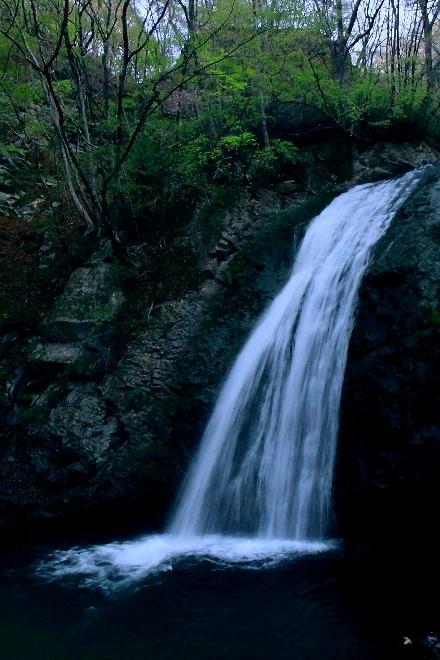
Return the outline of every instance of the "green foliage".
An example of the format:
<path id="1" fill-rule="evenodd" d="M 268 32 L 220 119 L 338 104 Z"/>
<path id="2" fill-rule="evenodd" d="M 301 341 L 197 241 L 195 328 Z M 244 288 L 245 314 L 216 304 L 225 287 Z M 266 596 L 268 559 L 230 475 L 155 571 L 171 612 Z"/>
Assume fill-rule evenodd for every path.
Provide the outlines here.
<path id="1" fill-rule="evenodd" d="M 249 176 L 255 178 L 272 175 L 278 171 L 282 171 L 289 167 L 298 163 L 300 159 L 300 153 L 298 148 L 289 141 L 280 139 L 274 139 L 269 147 L 264 149 L 260 149 L 256 154 L 251 165 L 249 172 Z"/>
<path id="2" fill-rule="evenodd" d="M 197 214 L 197 220 L 201 230 L 203 245 L 208 248 L 218 240 L 220 233 L 223 228 L 223 221 L 226 213 L 234 208 L 240 193 L 239 187 L 229 186 L 217 187 L 213 189 L 208 199 L 199 208 Z"/>
<path id="3" fill-rule="evenodd" d="M 214 178 L 218 179 L 235 180 L 244 174 L 247 166 L 250 162 L 258 146 L 257 138 L 250 131 L 245 131 L 239 134 L 226 135 L 219 139 L 217 146 L 211 152 L 209 156 L 211 161 L 215 164 Z"/>
<path id="4" fill-rule="evenodd" d="M 110 35 L 105 42 L 105 15 L 84 12 L 74 0 L 62 47 L 51 64 L 51 85 L 62 109 L 67 144 L 61 150 L 54 112 L 43 80 L 5 36 L 0 36 L 0 68 L 3 72 L 0 91 L 0 171 L 4 176 L 2 211 L 13 214 L 11 171 L 21 158 L 41 181 L 55 181 L 54 187 L 43 184 L 33 199 L 43 197 L 64 208 L 63 218 L 78 217 L 71 188 L 96 212 L 104 189 L 112 223 L 120 229 L 153 235 L 166 233 L 175 219 L 202 208 L 224 187 L 274 181 L 293 173 L 302 156 L 295 137 L 315 124 L 340 127 L 349 134 L 367 136 L 400 134 L 403 128 L 437 137 L 440 131 L 436 94 L 428 93 L 421 55 L 401 60 L 395 73 L 383 59 L 349 64 L 345 81 L 335 75 L 333 26 L 337 15 L 330 2 L 328 20 L 297 0 L 260 4 L 222 0 L 199 9 L 197 28 L 188 32 L 180 5 L 173 6 L 173 20 L 166 15 L 155 34 L 147 34 L 145 21 L 134 3 L 130 3 L 125 33 L 118 12 Z M 52 54 L 62 24 L 57 2 L 38 2 L 40 26 L 32 31 L 32 21 L 12 22 L 9 34 L 24 48 L 30 47 L 38 57 Z M 124 38 L 136 53 L 123 69 Z M 66 148 L 79 167 L 68 175 L 65 170 Z M 114 169 L 126 147 L 129 153 L 120 171 Z M 152 98 L 157 100 L 143 122 L 142 117 Z M 30 3 L 23 3 L 20 11 L 29 12 Z M 107 56 L 107 82 L 104 74 Z"/>

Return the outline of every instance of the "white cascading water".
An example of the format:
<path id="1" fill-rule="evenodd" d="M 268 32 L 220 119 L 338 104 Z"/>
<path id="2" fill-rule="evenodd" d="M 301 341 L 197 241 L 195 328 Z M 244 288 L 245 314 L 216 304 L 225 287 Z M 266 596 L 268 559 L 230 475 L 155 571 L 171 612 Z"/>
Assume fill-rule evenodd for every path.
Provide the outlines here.
<path id="1" fill-rule="evenodd" d="M 85 575 L 87 582 L 108 588 L 142 578 L 153 570 L 166 567 L 173 558 L 191 555 L 211 556 L 224 561 L 252 561 L 285 556 L 295 552 L 314 552 L 326 549 L 333 469 L 337 438 L 340 399 L 349 341 L 353 325 L 357 293 L 373 247 L 386 230 L 396 212 L 420 180 L 423 171 L 414 171 L 396 180 L 358 186 L 339 196 L 310 224 L 296 258 L 289 280 L 263 315 L 238 357 L 223 387 L 184 486 L 173 520 L 165 534 L 145 537 L 131 542 L 110 544 L 55 553 L 39 567 L 40 574 L 51 578 L 72 574 Z"/>
<path id="2" fill-rule="evenodd" d="M 420 173 L 412 172 L 396 180 L 370 185 L 358 186 L 335 199 L 309 226 L 295 261 L 289 280 L 266 311 L 239 355 L 223 387 L 190 472 L 171 529 L 172 533 L 186 536 L 213 533 L 245 534 L 258 537 L 303 540 L 323 539 L 326 535 L 339 416 L 339 406 L 349 341 L 352 329 L 358 289 L 372 248 L 388 227 L 397 209 L 418 181 Z"/>

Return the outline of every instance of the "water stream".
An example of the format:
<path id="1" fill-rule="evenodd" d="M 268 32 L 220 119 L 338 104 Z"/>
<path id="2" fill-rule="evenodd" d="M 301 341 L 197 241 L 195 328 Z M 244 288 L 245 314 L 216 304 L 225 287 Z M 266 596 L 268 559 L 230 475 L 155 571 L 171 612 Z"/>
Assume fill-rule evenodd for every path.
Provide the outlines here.
<path id="1" fill-rule="evenodd" d="M 352 330 L 357 292 L 373 246 L 387 229 L 397 209 L 417 182 L 420 173 L 410 173 L 395 181 L 358 186 L 335 199 L 310 225 L 297 255 L 289 280 L 266 311 L 240 353 L 223 387 L 190 471 L 170 531 L 178 535 L 191 536 L 211 533 L 244 534 L 263 539 L 323 540 L 328 532 L 329 508 L 338 427 L 340 399 L 350 335 Z"/>
<path id="2" fill-rule="evenodd" d="M 106 590 L 141 579 L 150 574 L 171 567 L 177 559 L 194 555 L 229 564 L 271 565 L 293 555 L 321 552 L 335 546 L 328 539 L 333 468 L 337 441 L 340 398 L 349 341 L 353 325 L 358 290 L 373 247 L 386 230 L 399 207 L 418 183 L 422 173 L 417 170 L 392 181 L 358 186 L 339 196 L 310 223 L 287 282 L 263 315 L 238 356 L 225 382 L 178 501 L 173 519 L 165 534 L 141 537 L 132 541 L 79 548 L 54 553 L 39 566 L 39 574 L 49 578 L 77 575 L 87 584 L 99 585 Z"/>

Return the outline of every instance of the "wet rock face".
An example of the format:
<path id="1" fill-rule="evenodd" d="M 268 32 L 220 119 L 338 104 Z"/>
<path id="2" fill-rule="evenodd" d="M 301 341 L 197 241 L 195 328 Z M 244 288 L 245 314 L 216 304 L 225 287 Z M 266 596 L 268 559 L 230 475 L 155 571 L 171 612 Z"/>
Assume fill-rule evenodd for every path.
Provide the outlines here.
<path id="1" fill-rule="evenodd" d="M 342 400 L 338 462 L 335 483 L 335 496 L 340 527 L 343 535 L 369 539 L 373 537 L 402 538 L 420 533 L 425 535 L 435 520 L 440 489 L 440 179 L 438 170 L 412 197 L 396 217 L 386 235 L 378 244 L 374 260 L 365 277 L 360 292 L 357 319 L 351 341 Z"/>

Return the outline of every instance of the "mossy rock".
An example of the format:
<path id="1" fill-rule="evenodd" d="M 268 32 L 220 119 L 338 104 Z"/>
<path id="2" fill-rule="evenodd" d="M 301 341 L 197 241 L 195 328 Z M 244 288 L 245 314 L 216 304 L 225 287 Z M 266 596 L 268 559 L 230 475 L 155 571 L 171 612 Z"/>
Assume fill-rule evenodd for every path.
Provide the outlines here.
<path id="1" fill-rule="evenodd" d="M 62 294 L 55 304 L 49 317 L 43 324 L 43 332 L 46 338 L 57 343 L 75 342 L 86 338 L 91 332 L 100 330 L 103 325 L 110 323 L 116 318 L 124 301 L 124 297 L 120 285 L 118 268 L 112 264 L 103 263 L 89 267 L 77 268 L 71 275 Z"/>

